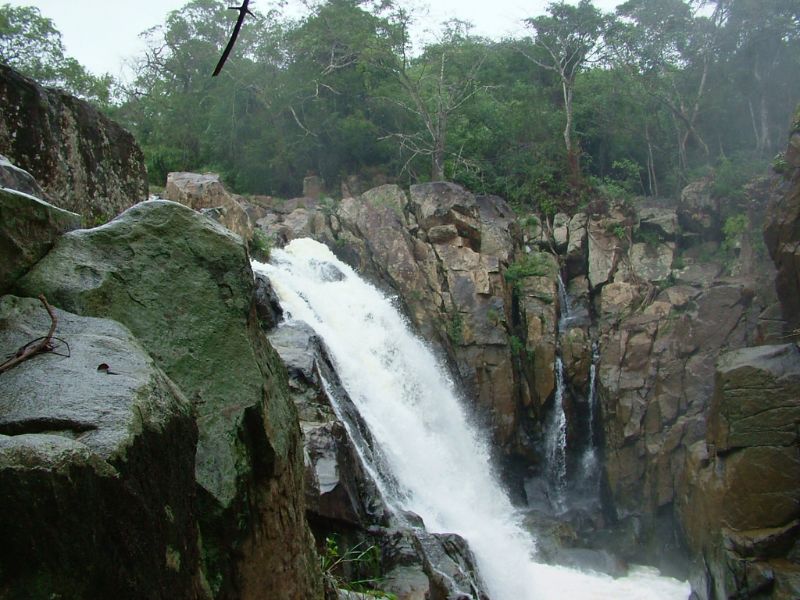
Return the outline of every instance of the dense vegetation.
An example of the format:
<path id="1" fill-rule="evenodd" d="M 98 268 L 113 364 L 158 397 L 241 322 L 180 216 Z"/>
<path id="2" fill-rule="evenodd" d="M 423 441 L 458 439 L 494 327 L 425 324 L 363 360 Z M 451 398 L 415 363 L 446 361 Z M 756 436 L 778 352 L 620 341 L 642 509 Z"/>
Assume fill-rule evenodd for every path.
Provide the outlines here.
<path id="1" fill-rule="evenodd" d="M 367 184 L 385 181 L 410 182 L 444 178 L 547 212 L 581 202 L 592 188 L 612 194 L 675 195 L 688 180 L 715 169 L 718 185 L 735 187 L 737 181 L 770 162 L 782 146 L 800 90 L 800 3 L 796 0 L 628 0 L 606 15 L 585 0 L 575 4 L 551 3 L 546 14 L 526 20 L 529 37 L 494 41 L 473 36 L 467 23 L 455 20 L 444 24 L 436 41 L 422 48 L 411 47 L 412 14 L 397 0 L 330 0 L 314 4 L 306 17 L 291 21 L 275 11 L 247 21 L 231 58 L 217 79 L 209 76 L 228 38 L 235 15 L 222 0 L 194 0 L 145 33 L 149 49 L 138 61 L 136 79 L 109 95 L 110 79 L 68 75 L 80 67 L 65 60 L 57 30 L 34 9 L 0 8 L 0 59 L 45 80 L 99 101 L 135 134 L 146 152 L 152 183 L 162 185 L 169 170 L 218 170 L 236 191 L 290 196 L 298 194 L 304 175 L 320 175 L 332 191 L 354 174 Z M 41 44 L 37 52 L 19 53 L 19 39 Z"/>

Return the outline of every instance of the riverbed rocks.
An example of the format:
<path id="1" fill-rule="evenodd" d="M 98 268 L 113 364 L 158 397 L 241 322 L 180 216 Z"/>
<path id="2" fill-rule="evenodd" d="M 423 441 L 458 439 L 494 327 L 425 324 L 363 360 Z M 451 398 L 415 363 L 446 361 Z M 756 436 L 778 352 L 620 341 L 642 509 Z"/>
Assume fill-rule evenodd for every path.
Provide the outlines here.
<path id="1" fill-rule="evenodd" d="M 213 597 L 312 599 L 322 593 L 304 514 L 302 449 L 295 408 L 288 395 L 283 367 L 262 333 L 254 301 L 254 280 L 244 245 L 238 236 L 193 210 L 172 202 L 160 200 L 140 203 L 101 228 L 69 232 L 18 284 L 18 291 L 27 295 L 45 294 L 53 304 L 80 314 L 116 319 L 128 327 L 160 367 L 190 401 L 197 419 L 198 437 L 195 466 L 203 568 Z"/>
<path id="2" fill-rule="evenodd" d="M 147 198 L 148 184 L 143 155 L 132 135 L 89 103 L 54 88 L 44 88 L 5 65 L 0 65 L 0 152 L 16 165 L 33 175 L 54 203 L 64 209 L 80 214 L 87 223 L 103 222 L 136 203 Z"/>

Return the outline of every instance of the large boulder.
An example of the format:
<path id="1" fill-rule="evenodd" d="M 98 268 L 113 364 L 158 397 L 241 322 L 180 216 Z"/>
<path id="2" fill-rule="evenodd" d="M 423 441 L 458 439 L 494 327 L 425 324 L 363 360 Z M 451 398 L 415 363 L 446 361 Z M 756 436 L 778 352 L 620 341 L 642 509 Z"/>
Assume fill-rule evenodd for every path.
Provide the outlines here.
<path id="1" fill-rule="evenodd" d="M 57 309 L 57 352 L 36 355 L 0 376 L 0 525 L 4 537 L 0 550 L 0 587 L 4 598 L 196 598 L 208 597 L 200 571 L 197 534 L 194 460 L 197 432 L 190 405 L 172 381 L 167 378 L 126 328 L 111 320 L 82 317 Z M 5 296 L 0 299 L 0 348 L 17 348 L 48 331 L 51 321 L 44 307 L 35 299 Z"/>
<path id="2" fill-rule="evenodd" d="M 800 595 L 800 560 L 797 543 L 800 526 L 800 439 L 797 428 L 800 417 L 800 352 L 795 344 L 746 348 L 725 354 L 718 360 L 707 437 L 693 446 L 688 458 L 687 482 L 681 489 L 679 508 L 686 537 L 697 557 L 694 587 L 700 598 L 755 596 L 789 600 Z"/>
<path id="3" fill-rule="evenodd" d="M 186 172 L 173 172 L 168 174 L 164 195 L 166 199 L 183 204 L 198 211 L 207 211 L 209 216 L 245 240 L 249 240 L 253 234 L 253 224 L 245 208 L 236 195 L 230 193 L 223 185 L 218 174 L 212 173 L 201 174 Z"/>
<path id="4" fill-rule="evenodd" d="M 71 232 L 61 238 L 51 252 L 18 284 L 29 295 L 44 293 L 57 305 L 80 314 L 111 317 L 127 325 L 170 378 L 178 384 L 195 407 L 199 431 L 196 463 L 205 569 L 213 593 L 219 597 L 308 599 L 318 595 L 316 566 L 304 516 L 302 453 L 295 409 L 287 394 L 284 368 L 261 332 L 254 301 L 254 279 L 242 240 L 218 224 L 188 208 L 169 201 L 147 201 L 132 208 L 101 228 Z"/>
<path id="5" fill-rule="evenodd" d="M 24 193 L 0 187 L 0 295 L 9 291 L 13 284 L 46 254 L 61 234 L 80 227 L 80 216 L 53 206 L 44 201 Z"/>
<path id="6" fill-rule="evenodd" d="M 58 206 L 81 215 L 89 222 L 105 220 L 147 197 L 148 185 L 143 155 L 132 135 L 93 106 L 58 89 L 44 88 L 5 65 L 0 65 L 0 152 L 18 166 L 33 175 Z"/>

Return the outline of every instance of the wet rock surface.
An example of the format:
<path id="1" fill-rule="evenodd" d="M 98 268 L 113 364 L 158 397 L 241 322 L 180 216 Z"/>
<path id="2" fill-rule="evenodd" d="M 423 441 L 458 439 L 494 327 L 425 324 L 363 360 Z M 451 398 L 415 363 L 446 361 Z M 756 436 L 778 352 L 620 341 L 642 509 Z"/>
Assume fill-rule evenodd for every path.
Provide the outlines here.
<path id="1" fill-rule="evenodd" d="M 20 291 L 27 294 L 45 293 L 52 303 L 77 313 L 113 318 L 126 325 L 193 405 L 199 430 L 195 467 L 204 568 L 213 596 L 309 598 L 317 595 L 319 580 L 304 513 L 302 450 L 296 412 L 287 391 L 283 366 L 263 335 L 255 306 L 253 275 L 241 239 L 213 221 L 184 206 L 166 201 L 148 201 L 132 208 L 101 228 L 74 231 L 60 238 L 50 253 L 17 284 Z"/>

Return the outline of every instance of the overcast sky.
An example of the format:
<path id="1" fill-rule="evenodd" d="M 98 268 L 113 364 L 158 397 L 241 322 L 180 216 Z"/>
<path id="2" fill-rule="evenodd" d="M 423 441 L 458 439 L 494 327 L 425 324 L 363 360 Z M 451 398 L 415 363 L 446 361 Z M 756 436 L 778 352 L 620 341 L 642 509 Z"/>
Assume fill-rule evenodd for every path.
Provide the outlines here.
<path id="1" fill-rule="evenodd" d="M 151 27 L 163 23 L 168 13 L 187 4 L 189 0 L 0 0 L 16 6 L 38 6 L 42 15 L 52 19 L 60 32 L 68 54 L 95 73 L 107 72 L 119 77 L 124 75 L 123 66 L 125 59 L 141 54 L 143 45 L 137 34 Z M 453 17 L 471 21 L 475 26 L 474 33 L 497 39 L 522 32 L 521 19 L 544 13 L 548 0 L 437 0 L 423 21 L 422 26 L 435 29 L 438 23 Z M 593 0 L 596 7 L 609 11 L 624 0 Z M 275 5 L 268 0 L 251 0 L 253 6 L 265 11 Z M 298 1 L 289 0 L 289 9 L 294 16 L 304 15 Z M 424 7 L 429 4 L 423 0 L 402 3 Z M 230 5 L 238 4 L 237 0 L 231 0 Z"/>

